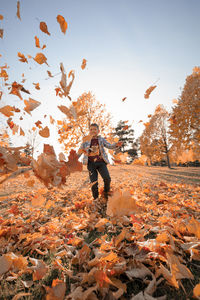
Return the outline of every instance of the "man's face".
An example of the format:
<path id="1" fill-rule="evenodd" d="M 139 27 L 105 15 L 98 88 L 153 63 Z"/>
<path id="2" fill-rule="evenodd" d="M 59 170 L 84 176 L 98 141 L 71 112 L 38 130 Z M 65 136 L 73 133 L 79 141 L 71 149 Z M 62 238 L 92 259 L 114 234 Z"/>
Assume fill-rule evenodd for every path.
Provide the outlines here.
<path id="1" fill-rule="evenodd" d="M 98 128 L 95 126 L 91 126 L 90 129 L 90 135 L 93 136 L 97 136 L 99 132 Z"/>

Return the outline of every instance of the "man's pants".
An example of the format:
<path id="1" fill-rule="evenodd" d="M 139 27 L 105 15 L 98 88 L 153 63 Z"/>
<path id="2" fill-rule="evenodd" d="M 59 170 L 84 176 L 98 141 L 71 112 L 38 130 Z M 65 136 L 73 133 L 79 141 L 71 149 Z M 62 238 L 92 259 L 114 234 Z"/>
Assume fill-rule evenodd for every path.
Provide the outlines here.
<path id="1" fill-rule="evenodd" d="M 95 182 L 92 186 L 92 191 L 93 197 L 94 199 L 98 198 L 99 194 L 98 189 L 98 172 L 99 172 L 104 182 L 104 193 L 105 197 L 108 197 L 108 193 L 110 190 L 110 184 L 111 180 L 107 166 L 105 162 L 92 162 L 88 160 L 88 163 L 87 168 L 89 172 L 90 182 Z"/>

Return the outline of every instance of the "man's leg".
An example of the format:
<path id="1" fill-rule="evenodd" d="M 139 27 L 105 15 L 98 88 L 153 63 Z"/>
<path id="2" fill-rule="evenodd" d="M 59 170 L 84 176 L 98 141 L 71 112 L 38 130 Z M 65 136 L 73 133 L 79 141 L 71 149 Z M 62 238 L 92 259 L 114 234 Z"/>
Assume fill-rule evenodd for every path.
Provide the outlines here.
<path id="1" fill-rule="evenodd" d="M 90 180 L 91 183 L 95 182 L 97 182 L 93 184 L 91 188 L 93 197 L 94 199 L 98 198 L 99 194 L 98 189 L 98 173 L 96 169 L 95 163 L 90 161 L 88 161 L 87 170 L 88 168 Z"/>
<path id="2" fill-rule="evenodd" d="M 108 198 L 108 193 L 110 190 L 110 185 L 111 179 L 106 163 L 102 162 L 99 162 L 98 165 L 98 170 L 100 174 L 104 181 L 104 192 L 105 198 Z"/>

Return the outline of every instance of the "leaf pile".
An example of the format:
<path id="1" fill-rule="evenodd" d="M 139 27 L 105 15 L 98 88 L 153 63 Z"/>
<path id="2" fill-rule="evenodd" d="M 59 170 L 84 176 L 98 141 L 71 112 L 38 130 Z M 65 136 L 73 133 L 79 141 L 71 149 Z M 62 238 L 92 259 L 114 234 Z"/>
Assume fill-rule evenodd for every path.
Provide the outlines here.
<path id="1" fill-rule="evenodd" d="M 163 182 L 156 184 L 149 182 L 144 183 L 143 179 L 135 181 L 129 173 L 119 185 L 117 179 L 112 187 L 113 194 L 109 199 L 107 205 L 103 203 L 103 199 L 95 206 L 91 199 L 89 185 L 84 182 L 80 188 L 80 177 L 75 173 L 68 178 L 67 187 L 63 190 L 49 190 L 40 187 L 34 190 L 14 195 L 1 201 L 0 235 L 1 254 L 0 264 L 1 297 L 8 299 L 19 293 L 27 293 L 27 299 L 82 299 L 188 299 L 192 298 L 194 288 L 194 295 L 198 295 L 200 259 L 200 238 L 199 187 L 180 184 L 171 184 Z M 51 153 L 52 149 L 47 147 L 46 151 Z M 21 178 L 16 184 L 25 179 Z"/>

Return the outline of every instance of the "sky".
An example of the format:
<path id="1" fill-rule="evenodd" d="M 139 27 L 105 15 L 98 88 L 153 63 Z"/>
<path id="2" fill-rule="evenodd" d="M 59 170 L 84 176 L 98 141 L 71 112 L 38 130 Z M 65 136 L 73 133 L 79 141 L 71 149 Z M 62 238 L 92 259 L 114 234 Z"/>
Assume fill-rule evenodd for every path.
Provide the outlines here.
<path id="1" fill-rule="evenodd" d="M 163 104 L 169 111 L 173 105 L 172 100 L 180 96 L 186 77 L 191 74 L 194 67 L 199 65 L 200 57 L 200 37 L 199 33 L 200 23 L 199 13 L 200 9 L 200 1 L 196 0 L 79 0 L 20 0 L 21 21 L 16 17 L 17 7 L 17 0 L 0 0 L 0 14 L 5 17 L 0 23 L 0 29 L 4 28 L 4 37 L 0 41 L 0 66 L 8 63 L 9 83 L 21 81 L 23 72 L 26 80 L 23 86 L 31 92 L 30 97 L 41 102 L 40 106 L 32 112 L 32 115 L 23 115 L 24 120 L 19 122 L 19 114 L 12 119 L 24 129 L 31 129 L 36 120 L 41 120 L 44 125 L 49 125 L 48 118 L 44 118 L 44 114 L 51 115 L 56 119 L 66 118 L 59 110 L 56 105 L 71 105 L 68 98 L 62 99 L 55 96 L 54 88 L 59 85 L 60 74 L 49 80 L 46 71 L 50 70 L 53 75 L 60 72 L 59 66 L 62 61 L 67 73 L 71 70 L 75 70 L 75 79 L 70 95 L 74 101 L 84 92 L 91 91 L 99 102 L 106 105 L 107 111 L 111 113 L 114 126 L 121 120 L 128 120 L 135 132 L 135 138 L 139 137 L 144 129 L 144 125 L 138 121 L 148 122 L 148 114 L 154 113 L 157 104 Z M 4 93 L 0 102 L 0 107 L 7 105 L 13 105 L 23 108 L 23 102 L 17 97 L 6 93 L 7 89 L 0 78 L 1 89 Z M 18 52 L 35 57 L 36 53 L 41 52 L 46 56 L 49 66 L 38 64 L 31 58 L 28 64 L 19 62 L 17 56 Z M 39 151 L 40 152 L 43 143 L 53 144 L 57 153 L 61 148 L 57 142 L 58 134 L 55 126 L 50 126 L 51 136 L 47 139 L 41 137 Z M 69 25 L 66 34 L 62 33 L 56 19 L 59 14 L 63 16 Z M 27 137 L 22 137 L 16 134 L 12 139 L 14 144 L 18 146 L 26 142 Z M 148 99 L 143 98 L 146 89 L 156 82 L 157 86 Z M 47 35 L 38 28 L 41 21 L 45 21 L 51 34 Z M 46 44 L 46 48 L 42 50 L 35 47 L 35 34 L 40 40 L 40 45 Z M 87 66 L 84 70 L 80 69 L 83 57 L 87 60 Z M 7 118 L 0 114 L 0 126 L 3 127 Z M 41 90 L 35 90 L 33 82 L 40 83 Z M 23 93 L 24 99 L 28 99 L 29 95 Z M 125 101 L 121 101 L 123 97 L 127 97 Z"/>

